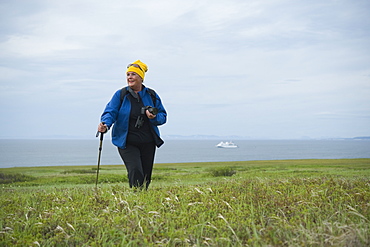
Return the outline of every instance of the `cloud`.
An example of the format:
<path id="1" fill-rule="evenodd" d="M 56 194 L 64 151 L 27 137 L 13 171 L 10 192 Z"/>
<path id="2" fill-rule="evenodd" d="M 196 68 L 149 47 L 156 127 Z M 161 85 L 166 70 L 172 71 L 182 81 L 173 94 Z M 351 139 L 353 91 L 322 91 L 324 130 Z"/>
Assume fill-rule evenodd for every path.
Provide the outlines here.
<path id="1" fill-rule="evenodd" d="M 0 127 L 9 130 L 9 136 L 63 135 L 88 136 L 95 131 L 102 110 L 115 91 L 125 85 L 125 65 L 139 58 L 150 66 L 145 83 L 156 90 L 162 98 L 169 113 L 169 123 L 161 128 L 164 134 L 203 134 L 242 135 L 256 137 L 287 138 L 310 136 L 368 135 L 370 107 L 368 97 L 370 90 L 369 5 L 368 1 L 362 0 L 354 2 L 346 0 L 319 2 L 281 0 L 277 1 L 194 1 L 108 1 L 67 0 L 62 2 L 41 0 L 0 2 L 1 21 L 0 26 L 0 97 L 2 122 Z"/>

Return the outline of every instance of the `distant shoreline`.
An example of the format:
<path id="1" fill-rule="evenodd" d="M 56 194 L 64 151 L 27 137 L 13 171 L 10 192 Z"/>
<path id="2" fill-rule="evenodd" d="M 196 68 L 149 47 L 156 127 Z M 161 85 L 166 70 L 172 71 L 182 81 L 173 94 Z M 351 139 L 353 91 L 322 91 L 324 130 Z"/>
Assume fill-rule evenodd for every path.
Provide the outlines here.
<path id="1" fill-rule="evenodd" d="M 300 162 L 304 161 L 304 162 L 312 160 L 316 162 L 321 161 L 331 161 L 336 160 L 341 161 L 345 161 L 354 160 L 352 161 L 361 160 L 368 160 L 370 166 L 370 158 L 342 158 L 324 159 L 320 159 L 309 158 L 305 159 L 290 159 L 262 160 L 258 160 L 236 161 L 216 161 L 186 162 L 182 162 L 160 163 L 154 163 L 154 170 L 156 166 L 174 166 L 179 165 L 190 166 L 196 164 L 208 164 L 213 163 L 217 165 L 221 163 L 229 164 L 228 163 L 234 164 L 237 163 L 264 163 L 269 162 L 267 163 L 282 162 Z M 34 168 L 59 169 L 67 167 L 69 168 L 87 168 L 91 167 L 93 169 L 98 165 L 57 165 L 55 166 L 47 165 L 45 166 L 24 166 L 10 167 L 0 168 L 5 170 L 8 169 L 28 169 L 28 168 L 32 169 Z M 100 164 L 100 167 L 118 167 L 122 166 L 124 168 L 124 163 L 120 164 Z"/>
<path id="2" fill-rule="evenodd" d="M 225 149 L 215 148 L 220 140 L 165 140 L 165 144 L 156 151 L 155 164 L 207 162 L 245 161 L 262 160 L 286 160 L 309 159 L 340 159 L 363 158 L 370 158 L 370 140 L 365 139 L 357 140 L 352 139 L 350 140 L 231 140 L 239 147 L 232 149 Z M 11 139 L 13 140 L 0 140 L 0 149 L 2 154 L 0 157 L 0 168 L 18 167 L 73 166 L 82 166 L 95 165 L 97 162 L 99 142 L 98 139 L 90 140 L 35 140 L 31 139 L 25 140 Z M 101 165 L 119 165 L 123 164 L 116 147 L 112 144 L 110 140 L 104 140 Z"/>
<path id="3" fill-rule="evenodd" d="M 174 140 L 206 140 L 204 141 L 211 140 L 234 140 L 267 141 L 285 141 L 283 140 L 292 141 L 307 141 L 314 140 L 312 141 L 323 140 L 370 140 L 370 136 L 346 137 L 331 137 L 313 138 L 309 137 L 293 138 L 258 138 L 239 136 L 223 136 L 201 135 L 191 135 L 187 136 L 175 135 L 164 135 L 161 139 L 173 141 Z M 4 136 L 0 138 L 0 140 L 98 140 L 93 136 L 89 137 L 83 136 L 79 137 L 67 136 L 55 136 L 33 137 L 10 137 Z M 111 135 L 107 134 L 103 140 L 111 140 Z"/>

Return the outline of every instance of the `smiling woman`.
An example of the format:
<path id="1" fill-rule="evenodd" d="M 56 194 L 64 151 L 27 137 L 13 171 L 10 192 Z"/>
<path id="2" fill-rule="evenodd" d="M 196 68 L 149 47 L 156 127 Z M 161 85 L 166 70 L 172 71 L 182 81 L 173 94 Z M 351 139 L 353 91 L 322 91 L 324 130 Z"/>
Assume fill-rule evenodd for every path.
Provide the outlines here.
<path id="1" fill-rule="evenodd" d="M 160 137 L 158 126 L 164 124 L 167 118 L 167 114 L 158 95 L 153 90 L 148 88 L 143 85 L 145 74 L 148 70 L 147 65 L 139 60 L 127 65 L 126 77 L 128 86 L 121 90 L 116 91 L 113 97 L 106 107 L 101 118 L 101 122 L 98 127 L 98 132 L 105 133 L 113 126 L 112 135 L 112 141 L 114 145 L 118 147 L 119 153 L 127 169 L 130 187 L 147 189 L 151 181 L 152 172 L 156 148 L 161 146 L 164 142 Z M 155 98 L 151 98 L 154 93 Z"/>

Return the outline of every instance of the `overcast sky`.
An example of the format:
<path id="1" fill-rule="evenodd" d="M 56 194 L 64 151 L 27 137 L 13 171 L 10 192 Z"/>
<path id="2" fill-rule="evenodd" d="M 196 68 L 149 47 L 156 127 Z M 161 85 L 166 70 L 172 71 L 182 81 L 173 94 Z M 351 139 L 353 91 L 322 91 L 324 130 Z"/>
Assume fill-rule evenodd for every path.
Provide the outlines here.
<path id="1" fill-rule="evenodd" d="M 370 136 L 370 0 L 306 0 L 302 1 L 286 0 L 180 0 L 138 1 L 114 0 L 107 1 L 89 0 L 11 0 L 0 0 L 0 130 L 0 138 L 44 138 L 57 137 L 94 138 L 101 113 L 116 90 L 126 85 L 125 72 L 127 64 L 139 59 L 149 66 L 144 83 L 158 92 L 168 113 L 168 122 L 160 128 L 162 135 L 235 135 L 258 139 L 263 138 L 275 139 Z"/>

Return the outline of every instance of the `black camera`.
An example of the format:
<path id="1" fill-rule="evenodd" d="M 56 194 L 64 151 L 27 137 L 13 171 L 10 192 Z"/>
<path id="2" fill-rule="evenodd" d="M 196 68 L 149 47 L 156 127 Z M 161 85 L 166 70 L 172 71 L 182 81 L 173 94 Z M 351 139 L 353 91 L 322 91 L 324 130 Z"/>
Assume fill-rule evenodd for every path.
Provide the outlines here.
<path id="1" fill-rule="evenodd" d="M 158 108 L 150 106 L 144 106 L 146 107 L 142 107 L 141 110 L 141 114 L 142 114 L 144 115 L 146 110 L 148 110 L 151 114 L 156 115 L 157 115 L 158 111 Z"/>
<path id="2" fill-rule="evenodd" d="M 145 111 L 148 110 L 151 114 L 156 115 L 157 115 L 158 111 L 158 108 L 150 106 L 146 106 L 141 108 L 141 113 L 142 115 L 146 115 Z M 144 123 L 144 119 L 143 116 L 139 115 L 135 124 L 135 127 L 138 128 L 142 127 Z"/>

